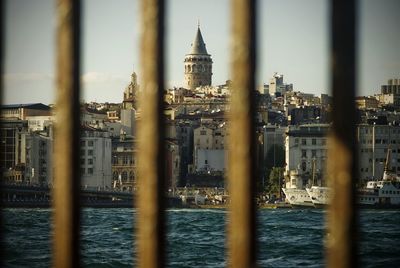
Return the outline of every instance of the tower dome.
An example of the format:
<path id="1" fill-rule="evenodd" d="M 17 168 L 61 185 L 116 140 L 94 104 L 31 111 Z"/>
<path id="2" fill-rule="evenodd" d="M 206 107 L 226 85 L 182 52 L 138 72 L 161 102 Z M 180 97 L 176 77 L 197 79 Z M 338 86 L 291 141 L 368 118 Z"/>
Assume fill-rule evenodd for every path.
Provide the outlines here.
<path id="1" fill-rule="evenodd" d="M 211 55 L 207 51 L 200 29 L 200 26 L 198 26 L 195 38 L 193 43 L 192 43 L 190 52 L 185 57 L 184 61 L 185 73 L 185 87 L 193 90 L 194 89 L 200 86 L 207 86 L 211 85 L 212 69 L 212 63 Z"/>

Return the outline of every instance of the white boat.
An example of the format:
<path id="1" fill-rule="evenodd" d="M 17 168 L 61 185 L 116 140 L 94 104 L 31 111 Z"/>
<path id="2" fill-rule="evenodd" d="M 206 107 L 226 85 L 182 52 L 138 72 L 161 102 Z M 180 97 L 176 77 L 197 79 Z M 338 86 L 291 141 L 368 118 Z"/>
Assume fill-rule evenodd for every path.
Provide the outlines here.
<path id="1" fill-rule="evenodd" d="M 288 174 L 290 178 L 290 179 L 286 184 L 286 188 L 281 188 L 284 193 L 286 197 L 286 199 L 292 207 L 313 207 L 313 204 L 307 192 L 303 187 L 301 180 L 299 180 L 299 177 L 298 170 L 293 170 Z"/>
<path id="2" fill-rule="evenodd" d="M 313 203 L 309 195 L 305 189 L 291 188 L 282 188 L 287 200 L 290 204 L 291 206 L 296 207 L 314 207 Z"/>
<path id="3" fill-rule="evenodd" d="M 329 187 L 317 186 L 313 186 L 310 188 L 306 188 L 306 190 L 312 202 L 315 207 L 324 207 L 328 205 L 329 205 L 331 196 L 331 190 Z"/>
<path id="4" fill-rule="evenodd" d="M 306 190 L 311 199 L 312 202 L 314 206 L 318 208 L 327 206 L 330 202 L 331 194 L 331 190 L 329 187 L 323 186 L 318 186 L 314 185 L 315 181 L 315 159 L 313 159 L 312 174 L 312 185 L 310 188 L 306 188 Z"/>
<path id="5" fill-rule="evenodd" d="M 400 207 L 400 177 L 390 173 L 385 170 L 382 180 L 376 181 L 368 181 L 366 187 L 358 191 L 357 201 L 359 205 L 363 206 L 380 207 Z"/>
<path id="6" fill-rule="evenodd" d="M 390 154 L 391 150 L 388 149 L 384 171 L 383 175 L 382 180 L 376 180 L 368 181 L 365 188 L 359 189 L 357 199 L 358 204 L 362 206 L 383 207 L 400 207 L 400 177 L 396 175 L 396 173 L 389 172 Z"/>

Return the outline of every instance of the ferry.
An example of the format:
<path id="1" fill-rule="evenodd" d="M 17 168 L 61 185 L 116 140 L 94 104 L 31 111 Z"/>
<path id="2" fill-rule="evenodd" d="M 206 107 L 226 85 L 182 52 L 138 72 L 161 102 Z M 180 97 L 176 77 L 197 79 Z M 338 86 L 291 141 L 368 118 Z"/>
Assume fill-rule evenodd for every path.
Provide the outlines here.
<path id="1" fill-rule="evenodd" d="M 306 190 L 302 186 L 299 179 L 299 175 L 297 170 L 294 170 L 289 174 L 290 180 L 286 185 L 286 188 L 281 188 L 284 193 L 286 197 L 286 199 L 292 207 L 314 207 L 314 206 L 311 199 Z"/>
<path id="2" fill-rule="evenodd" d="M 366 187 L 358 190 L 358 194 L 357 199 L 358 204 L 362 206 L 373 207 L 389 207 L 387 208 L 396 207 L 400 207 L 400 177 L 396 175 L 396 173 L 389 171 L 390 155 L 391 151 L 392 150 L 388 149 L 387 154 L 382 180 L 374 181 L 376 180 L 368 181 Z"/>
<path id="3" fill-rule="evenodd" d="M 282 188 L 287 200 L 292 207 L 314 207 L 313 203 L 309 195 L 305 189 L 293 188 Z"/>
<path id="4" fill-rule="evenodd" d="M 306 188 L 306 190 L 311 199 L 312 202 L 314 206 L 318 208 L 327 206 L 328 204 L 329 206 L 331 195 L 331 190 L 329 187 L 319 186 L 313 186 L 309 188 Z"/>
<path id="5" fill-rule="evenodd" d="M 376 181 L 368 181 L 366 187 L 359 190 L 358 192 L 357 201 L 359 205 L 369 207 L 389 207 L 387 208 L 396 207 L 400 207 L 400 177 L 390 173 L 385 170 L 382 180 Z"/>
<path id="6" fill-rule="evenodd" d="M 311 199 L 312 203 L 313 203 L 314 207 L 319 208 L 329 205 L 330 201 L 331 194 L 331 190 L 329 187 L 323 186 L 318 186 L 314 185 L 315 183 L 315 159 L 313 159 L 312 174 L 312 186 L 308 188 L 306 186 L 306 190 Z"/>

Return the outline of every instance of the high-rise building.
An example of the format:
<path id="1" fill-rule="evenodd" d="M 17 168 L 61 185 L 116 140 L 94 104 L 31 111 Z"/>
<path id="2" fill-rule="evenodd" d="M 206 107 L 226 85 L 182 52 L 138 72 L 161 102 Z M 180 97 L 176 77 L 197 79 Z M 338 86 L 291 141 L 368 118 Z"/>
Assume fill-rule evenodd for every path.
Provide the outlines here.
<path id="1" fill-rule="evenodd" d="M 184 62 L 185 72 L 185 76 L 184 87 L 193 90 L 200 86 L 211 86 L 212 68 L 212 62 L 211 55 L 207 51 L 199 26 L 198 27 L 197 31 L 193 44 L 192 42 L 191 51 L 185 57 Z"/>

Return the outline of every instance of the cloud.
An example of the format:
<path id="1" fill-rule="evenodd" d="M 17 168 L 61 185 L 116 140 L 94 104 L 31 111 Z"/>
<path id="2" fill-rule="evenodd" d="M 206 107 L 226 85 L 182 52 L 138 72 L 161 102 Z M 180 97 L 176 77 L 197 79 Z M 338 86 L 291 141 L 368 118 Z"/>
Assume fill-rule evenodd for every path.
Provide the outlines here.
<path id="1" fill-rule="evenodd" d="M 128 76 L 117 74 L 104 73 L 96 72 L 88 72 L 83 75 L 82 76 L 82 82 L 85 83 L 100 83 L 119 82 L 129 82 L 130 77 L 128 74 Z"/>
<path id="2" fill-rule="evenodd" d="M 43 73 L 5 73 L 3 76 L 3 77 L 5 81 L 14 82 L 27 82 L 46 81 L 52 80 L 54 79 L 54 75 L 53 74 Z"/>

